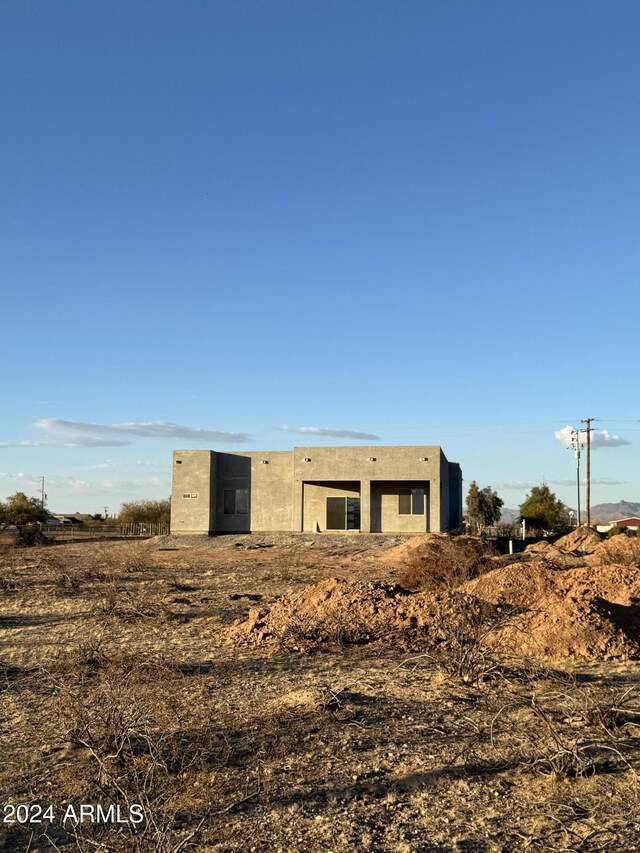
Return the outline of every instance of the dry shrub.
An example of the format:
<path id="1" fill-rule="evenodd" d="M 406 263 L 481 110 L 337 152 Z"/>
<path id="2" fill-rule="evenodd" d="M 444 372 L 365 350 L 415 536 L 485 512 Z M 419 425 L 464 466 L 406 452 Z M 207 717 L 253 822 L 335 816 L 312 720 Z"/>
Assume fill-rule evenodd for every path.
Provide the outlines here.
<path id="1" fill-rule="evenodd" d="M 608 732 L 615 732 L 627 726 L 637 727 L 640 723 L 640 699 L 637 688 L 631 687 L 626 689 L 614 688 L 588 690 L 584 692 L 582 703 L 579 708 L 579 712 L 587 725 L 601 728 Z"/>
<path id="2" fill-rule="evenodd" d="M 540 725 L 535 737 L 530 738 L 530 755 L 527 763 L 530 767 L 559 781 L 582 778 L 609 771 L 617 759 L 625 768 L 629 766 L 619 746 L 623 747 L 619 740 L 612 735 L 611 723 L 609 698 L 599 694 L 584 694 L 555 694 L 545 697 L 531 696 L 531 708 Z M 601 730 L 596 734 L 593 728 Z"/>
<path id="3" fill-rule="evenodd" d="M 110 632 L 102 631 L 94 635 L 89 635 L 81 642 L 74 646 L 60 650 L 49 665 L 48 672 L 57 676 L 62 675 L 75 678 L 81 678 L 88 674 L 93 674 L 114 662 L 114 656 L 110 649 L 114 641 L 114 635 Z M 121 662 L 125 660 L 125 656 L 121 653 L 118 658 Z"/>
<path id="4" fill-rule="evenodd" d="M 283 626 L 278 638 L 283 647 L 296 649 L 308 649 L 326 645 L 355 645 L 368 643 L 378 638 L 378 634 L 369 621 L 345 612 L 336 611 L 326 614 L 316 614 L 308 612 L 291 615 L 289 619 Z"/>
<path id="5" fill-rule="evenodd" d="M 403 583 L 412 590 L 455 589 L 463 583 L 480 575 L 490 567 L 489 559 L 497 554 L 494 546 L 485 540 L 468 537 L 451 537 L 443 536 L 426 540 L 418 547 L 406 554 L 403 561 L 405 568 Z"/>
<path id="6" fill-rule="evenodd" d="M 57 694 L 57 713 L 68 760 L 57 768 L 54 779 L 57 798 L 62 801 L 120 805 L 124 815 L 134 803 L 144 809 L 144 822 L 137 824 L 65 827 L 73 834 L 80 849 L 128 850 L 165 852 L 179 849 L 200 829 L 199 815 L 205 814 L 211 793 L 212 763 L 217 761 L 219 733 L 211 724 L 206 698 L 173 669 L 146 663 L 137 664 L 124 660 L 109 663 L 92 675 L 71 683 L 69 678 L 54 678 L 52 684 Z M 190 829 L 184 831 L 185 815 L 191 815 Z"/>
<path id="7" fill-rule="evenodd" d="M 98 551 L 98 561 L 105 572 L 111 576 L 127 574 L 145 574 L 157 568 L 148 550 L 143 548 L 140 543 L 126 543 L 115 547 L 106 545 Z"/>
<path id="8" fill-rule="evenodd" d="M 437 618 L 428 625 L 422 641 L 430 650 L 427 654 L 441 671 L 467 684 L 476 684 L 497 676 L 504 671 L 508 660 L 507 652 L 495 635 L 506 626 L 516 611 L 512 608 L 497 606 L 473 597 L 453 593 L 448 600 L 441 600 L 437 612 Z"/>
<path id="9" fill-rule="evenodd" d="M 19 590 L 20 584 L 17 578 L 6 575 L 0 575 L 0 589 L 4 592 L 13 592 Z"/>
<path id="10" fill-rule="evenodd" d="M 104 617 L 128 621 L 143 618 L 164 618 L 170 614 L 163 602 L 151 599 L 144 595 L 144 591 L 135 591 L 118 586 L 114 583 L 109 586 L 93 609 L 94 616 Z"/>

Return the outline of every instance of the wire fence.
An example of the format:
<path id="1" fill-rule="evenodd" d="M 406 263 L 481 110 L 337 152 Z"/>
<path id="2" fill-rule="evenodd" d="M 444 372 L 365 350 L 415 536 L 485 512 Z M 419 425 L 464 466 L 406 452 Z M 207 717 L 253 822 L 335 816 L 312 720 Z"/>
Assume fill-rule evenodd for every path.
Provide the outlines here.
<path id="1" fill-rule="evenodd" d="M 168 535 L 170 531 L 168 524 L 148 523 L 139 522 L 135 523 L 110 525 L 79 525 L 71 524 L 49 525 L 44 524 L 41 528 L 43 534 L 47 537 L 58 541 L 66 539 L 75 539 L 79 540 L 88 539 L 139 538 L 147 538 L 159 535 Z"/>

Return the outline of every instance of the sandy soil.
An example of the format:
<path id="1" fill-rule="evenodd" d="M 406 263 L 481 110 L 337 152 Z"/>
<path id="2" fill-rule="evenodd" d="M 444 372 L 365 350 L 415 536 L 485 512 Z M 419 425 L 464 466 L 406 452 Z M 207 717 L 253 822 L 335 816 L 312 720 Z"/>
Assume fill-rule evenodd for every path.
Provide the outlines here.
<path id="1" fill-rule="evenodd" d="M 636 563 L 616 552 L 616 562 L 589 561 L 601 545 L 570 542 L 516 557 L 511 564 L 498 557 L 462 588 L 410 594 L 400 588 L 407 566 L 407 553 L 425 546 L 389 537 L 234 537 L 212 539 L 163 537 L 140 543 L 88 543 L 6 551 L 0 554 L 0 789 L 4 803 L 54 804 L 54 817 L 41 823 L 1 824 L 0 850 L 283 851 L 455 851 L 640 850 L 637 771 L 640 754 L 640 708 L 632 626 L 625 632 L 611 614 L 582 612 L 593 597 L 633 609 Z M 590 631 L 600 618 L 612 641 L 587 653 L 550 658 L 530 636 L 553 595 L 553 614 L 577 613 Z M 141 825 L 61 821 L 68 803 L 143 804 L 146 819 Z M 498 613 L 518 593 L 517 626 Z M 495 639 L 509 633 L 525 638 L 517 649 Z M 376 626 L 363 637 L 363 624 Z"/>

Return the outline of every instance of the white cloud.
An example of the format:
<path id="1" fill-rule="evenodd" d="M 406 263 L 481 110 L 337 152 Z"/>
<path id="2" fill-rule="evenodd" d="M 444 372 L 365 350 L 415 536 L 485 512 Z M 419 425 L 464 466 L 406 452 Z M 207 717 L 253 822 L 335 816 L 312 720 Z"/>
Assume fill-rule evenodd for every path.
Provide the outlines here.
<path id="1" fill-rule="evenodd" d="M 535 486 L 540 484 L 539 482 L 527 481 L 508 481 L 506 482 L 499 482 L 494 485 L 493 488 L 498 491 L 503 490 L 528 491 Z"/>
<path id="2" fill-rule="evenodd" d="M 57 439 L 54 437 L 46 441 L 38 442 L 27 441 L 17 442 L 6 442 L 0 443 L 0 448 L 12 448 L 55 447 L 77 448 L 112 447 L 128 445 L 133 442 L 127 440 L 103 439 L 87 436 L 71 436 L 65 440 L 62 437 Z"/>
<path id="3" fill-rule="evenodd" d="M 591 438 L 591 449 L 595 450 L 607 447 L 618 447 L 628 445 L 632 442 L 616 434 L 611 433 L 605 429 L 592 429 Z M 568 425 L 554 433 L 556 439 L 562 443 L 565 447 L 572 447 L 572 442 L 571 436 L 574 428 Z M 581 444 L 586 444 L 586 432 L 581 432 L 580 436 Z"/>
<path id="4" fill-rule="evenodd" d="M 150 460 L 145 460 L 123 461 L 109 459 L 101 462 L 89 465 L 77 466 L 78 470 L 115 470 L 119 468 L 140 468 L 148 470 L 165 470 L 167 466 L 159 464 Z"/>
<path id="5" fill-rule="evenodd" d="M 134 479 L 106 480 L 98 484 L 94 484 L 94 488 L 104 491 L 113 492 L 127 492 L 158 487 L 164 487 L 170 490 L 171 480 L 170 474 L 146 478 Z"/>
<path id="6" fill-rule="evenodd" d="M 572 432 L 574 428 L 570 425 L 567 425 L 554 433 L 556 439 L 562 443 L 566 447 L 572 447 Z"/>
<path id="7" fill-rule="evenodd" d="M 591 478 L 591 486 L 599 485 L 600 486 L 616 486 L 627 485 L 630 481 L 623 481 L 606 478 L 596 478 L 598 479 Z M 558 479 L 548 481 L 549 485 L 562 486 L 568 486 L 572 487 L 576 486 L 576 478 Z M 587 480 L 581 479 L 581 485 L 585 485 Z"/>
<path id="8" fill-rule="evenodd" d="M 345 429 L 328 428 L 316 427 L 312 426 L 308 427 L 285 427 L 279 429 L 291 433 L 303 435 L 325 437 L 364 440 L 371 440 L 377 441 L 381 438 L 377 435 L 364 432 Z"/>
<path id="9" fill-rule="evenodd" d="M 131 441 L 108 438 L 104 436 L 123 435 L 170 439 L 181 439 L 221 443 L 244 443 L 250 439 L 249 434 L 194 428 L 163 421 L 147 422 L 134 422 L 110 424 L 102 424 L 87 422 L 78 422 L 55 418 L 36 420 L 35 425 L 48 435 L 47 445 L 74 447 L 115 446 L 132 443 Z"/>

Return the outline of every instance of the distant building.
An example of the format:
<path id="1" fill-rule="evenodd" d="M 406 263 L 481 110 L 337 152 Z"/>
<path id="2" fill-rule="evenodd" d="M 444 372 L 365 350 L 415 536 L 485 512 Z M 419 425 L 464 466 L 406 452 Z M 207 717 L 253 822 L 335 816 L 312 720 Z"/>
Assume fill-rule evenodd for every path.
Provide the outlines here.
<path id="1" fill-rule="evenodd" d="M 636 517 L 632 517 L 628 518 L 612 521 L 612 526 L 623 526 L 632 529 L 637 529 L 640 525 L 640 518 Z"/>
<path id="2" fill-rule="evenodd" d="M 223 453 L 210 450 L 174 451 L 171 511 L 171 532 L 177 534 L 201 534 L 259 532 L 352 532 L 415 533 L 456 529 L 462 526 L 462 476 L 459 464 L 448 460 L 439 446 L 305 447 L 285 451 Z"/>
<path id="3" fill-rule="evenodd" d="M 615 526 L 628 528 L 628 529 L 637 531 L 640 526 L 640 518 L 636 517 L 630 517 L 622 519 L 615 520 L 607 524 L 597 525 L 596 528 L 597 532 L 605 533 L 612 529 Z"/>

